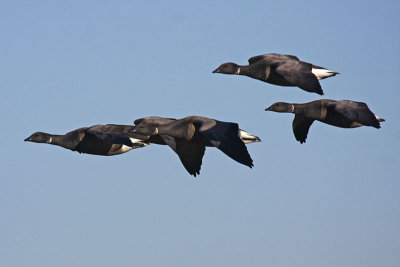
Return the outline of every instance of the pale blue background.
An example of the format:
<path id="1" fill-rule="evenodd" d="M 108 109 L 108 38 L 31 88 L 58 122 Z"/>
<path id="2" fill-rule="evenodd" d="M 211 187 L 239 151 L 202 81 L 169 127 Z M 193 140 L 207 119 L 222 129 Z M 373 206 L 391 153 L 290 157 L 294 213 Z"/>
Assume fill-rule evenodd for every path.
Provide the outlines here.
<path id="1" fill-rule="evenodd" d="M 400 266 L 399 100 L 400 1 L 337 1 L 166 1 L 162 3 L 147 1 L 3 1 L 0 10 L 1 165 L 0 196 L 0 266 L 320 266 Z M 264 142 L 247 146 L 256 166 L 252 169 L 238 164 L 216 149 L 207 149 L 200 177 L 194 178 L 185 171 L 178 158 L 168 147 L 153 145 L 118 156 L 104 157 L 76 153 L 54 146 L 22 142 L 34 131 L 43 131 L 61 134 L 80 127 L 109 123 L 131 124 L 134 119 L 152 115 L 181 118 L 190 115 L 200 115 L 226 121 L 238 122 L 241 128 L 260 137 Z M 296 88 L 278 87 L 245 77 L 211 74 L 219 64 L 229 61 L 245 64 L 249 57 L 270 52 L 293 54 L 304 60 L 344 73 L 321 82 L 326 98 L 365 101 L 376 114 L 386 119 L 380 130 L 369 127 L 348 130 L 316 123 L 311 128 L 306 145 L 296 142 L 290 126 L 294 115 L 265 112 L 265 108 L 276 101 L 307 102 L 321 98 Z"/>

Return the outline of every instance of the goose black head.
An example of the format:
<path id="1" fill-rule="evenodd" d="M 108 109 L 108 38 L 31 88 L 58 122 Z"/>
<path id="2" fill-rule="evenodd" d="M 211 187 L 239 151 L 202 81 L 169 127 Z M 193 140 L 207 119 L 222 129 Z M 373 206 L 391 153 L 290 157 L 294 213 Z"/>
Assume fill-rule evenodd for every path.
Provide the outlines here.
<path id="1" fill-rule="evenodd" d="M 230 63 L 225 63 L 221 65 L 215 70 L 214 69 L 213 73 L 233 74 L 239 74 L 239 66 L 237 64 L 229 62 Z"/>
<path id="2" fill-rule="evenodd" d="M 27 138 L 23 140 L 26 141 L 27 141 L 39 143 L 50 143 L 51 139 L 51 135 L 47 133 L 41 132 L 36 132 Z"/>
<path id="3" fill-rule="evenodd" d="M 284 113 L 285 112 L 290 113 L 294 111 L 294 105 L 292 104 L 287 103 L 283 102 L 277 102 L 275 103 L 266 109 L 264 110 L 269 111 L 280 112 Z"/>

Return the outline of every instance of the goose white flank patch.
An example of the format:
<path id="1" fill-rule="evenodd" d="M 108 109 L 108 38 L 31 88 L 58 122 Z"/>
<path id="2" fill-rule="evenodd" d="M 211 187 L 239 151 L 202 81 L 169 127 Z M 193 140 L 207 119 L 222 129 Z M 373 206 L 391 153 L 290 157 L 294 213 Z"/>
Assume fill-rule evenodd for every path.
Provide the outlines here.
<path id="1" fill-rule="evenodd" d="M 131 138 L 129 138 L 131 142 L 134 145 L 132 146 L 143 147 L 149 145 L 149 143 L 147 143 L 143 140 L 130 137 Z M 132 128 L 131 126 L 130 131 Z"/>
<path id="2" fill-rule="evenodd" d="M 323 68 L 314 68 L 314 65 L 311 72 L 316 76 L 318 80 L 324 79 L 329 77 L 334 76 L 339 73 Z"/>
<path id="3" fill-rule="evenodd" d="M 261 141 L 259 137 L 252 135 L 248 133 L 247 132 L 240 129 L 239 130 L 239 138 L 246 144 L 247 144 L 255 142 L 259 142 Z"/>

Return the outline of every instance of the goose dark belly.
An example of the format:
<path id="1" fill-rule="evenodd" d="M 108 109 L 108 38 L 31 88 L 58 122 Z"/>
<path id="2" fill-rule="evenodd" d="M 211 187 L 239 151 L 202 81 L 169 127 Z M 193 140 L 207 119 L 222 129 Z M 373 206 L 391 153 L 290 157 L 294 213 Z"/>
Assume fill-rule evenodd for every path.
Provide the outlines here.
<path id="1" fill-rule="evenodd" d="M 85 136 L 75 149 L 75 151 L 82 153 L 97 155 L 101 155 L 108 156 L 124 153 L 130 150 L 130 148 L 128 149 L 123 149 L 123 145 L 119 144 L 113 144 L 109 142 L 93 137 Z"/>

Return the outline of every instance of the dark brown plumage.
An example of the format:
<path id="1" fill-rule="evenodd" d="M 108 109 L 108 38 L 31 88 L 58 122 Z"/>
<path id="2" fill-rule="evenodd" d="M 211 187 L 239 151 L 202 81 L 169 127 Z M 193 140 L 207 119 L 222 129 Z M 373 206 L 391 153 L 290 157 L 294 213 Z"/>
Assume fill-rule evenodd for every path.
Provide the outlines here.
<path id="1" fill-rule="evenodd" d="M 323 91 L 318 80 L 333 76 L 339 73 L 305 62 L 299 60 L 296 56 L 271 53 L 253 57 L 248 60 L 249 64 L 248 66 L 240 66 L 231 62 L 220 65 L 213 73 L 217 73 L 243 75 L 269 83 L 282 86 L 296 86 L 306 91 L 323 95 Z"/>
<path id="2" fill-rule="evenodd" d="M 143 147 L 149 144 L 167 145 L 176 152 L 185 168 L 190 174 L 195 176 L 199 174 L 206 146 L 213 146 L 218 148 L 233 159 L 247 166 L 252 167 L 252 160 L 244 144 L 261 141 L 258 137 L 249 134 L 239 129 L 236 123 L 223 122 L 202 117 L 193 116 L 178 120 L 169 118 L 151 117 L 139 119 L 134 122 L 136 126 L 110 124 L 79 128 L 63 135 L 55 135 L 42 132 L 36 132 L 24 140 L 39 143 L 47 143 L 82 153 L 107 156 L 115 155 L 127 152 L 135 148 Z"/>
<path id="3" fill-rule="evenodd" d="M 63 147 L 81 153 L 108 156 L 116 155 L 127 152 L 135 148 L 146 146 L 148 143 L 140 140 L 136 140 L 129 137 L 129 131 L 133 129 L 133 126 L 123 125 L 108 124 L 106 125 L 97 125 L 90 127 L 85 127 L 74 130 L 63 135 L 56 135 L 40 132 L 36 132 L 24 140 L 39 143 L 46 143 Z"/>
<path id="4" fill-rule="evenodd" d="M 303 144 L 306 140 L 307 136 L 310 127 L 315 119 L 324 123 L 343 128 L 353 128 L 363 126 L 371 126 L 376 128 L 380 128 L 380 122 L 384 121 L 384 119 L 380 118 L 370 111 L 366 103 L 347 100 L 338 101 L 325 99 L 302 104 L 293 104 L 282 102 L 275 103 L 265 110 L 286 113 L 294 113 L 295 117 L 293 121 L 293 130 L 296 140 Z"/>
<path id="5" fill-rule="evenodd" d="M 216 147 L 236 161 L 249 167 L 253 166 L 252 160 L 244 143 L 258 142 L 260 139 L 245 132 L 239 129 L 237 123 L 224 122 L 198 116 L 191 116 L 178 120 L 155 117 L 151 117 L 139 119 L 134 122 L 135 127 L 132 131 L 137 137 L 141 135 L 155 138 L 159 138 L 166 144 L 176 152 L 185 168 L 190 174 L 195 176 L 199 174 L 206 146 L 212 147 Z"/>

